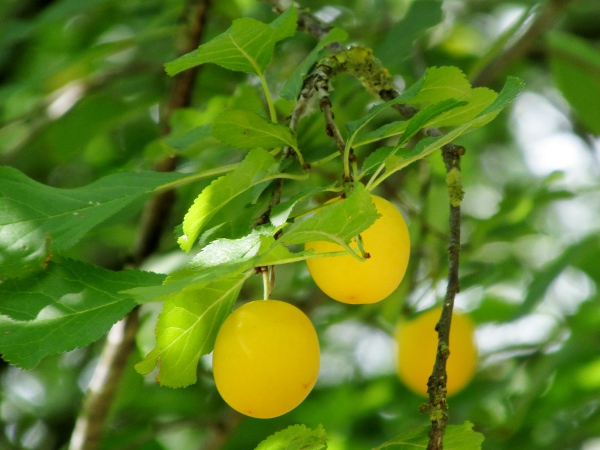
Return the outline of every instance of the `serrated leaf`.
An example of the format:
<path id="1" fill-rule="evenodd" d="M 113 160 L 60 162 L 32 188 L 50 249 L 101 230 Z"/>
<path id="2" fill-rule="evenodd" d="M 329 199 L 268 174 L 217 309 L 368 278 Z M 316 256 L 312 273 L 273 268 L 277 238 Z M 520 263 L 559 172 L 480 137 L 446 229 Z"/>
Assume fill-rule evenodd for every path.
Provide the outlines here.
<path id="1" fill-rule="evenodd" d="M 562 94 L 569 103 L 585 126 L 594 134 L 600 135 L 600 111 L 596 102 L 589 99 L 600 99 L 600 51 L 586 40 L 570 34 L 555 31 L 549 34 L 548 42 L 550 61 L 553 76 Z"/>
<path id="2" fill-rule="evenodd" d="M 373 224 L 379 216 L 375 206 L 371 200 L 369 193 L 361 183 L 355 183 L 353 192 L 345 199 L 326 205 L 312 216 L 297 222 L 290 226 L 279 240 L 286 244 L 301 244 L 314 241 L 328 241 L 344 246 L 353 238 Z"/>
<path id="3" fill-rule="evenodd" d="M 272 148 L 286 146 L 297 148 L 297 144 L 296 139 L 290 128 L 272 122 L 252 111 L 246 110 L 227 110 L 216 117 L 212 125 L 212 135 L 223 142 L 242 149 L 250 149 L 259 147 L 266 148 Z"/>
<path id="4" fill-rule="evenodd" d="M 147 172 L 135 173 L 119 173 L 106 176 L 84 187 L 72 189 L 60 189 L 44 185 L 33 180 L 12 167 L 0 167 L 0 277 L 22 276 L 31 271 L 43 269 L 45 261 L 50 258 L 52 253 L 61 252 L 73 246 L 89 231 L 116 213 L 155 189 L 170 182 L 189 176 L 184 174 Z"/>
<path id="5" fill-rule="evenodd" d="M 376 169 L 388 159 L 393 153 L 397 151 L 397 147 L 388 146 L 384 146 L 379 148 L 371 153 L 365 158 L 361 172 L 361 176 L 367 175 L 372 172 Z"/>
<path id="6" fill-rule="evenodd" d="M 157 345 L 141 362 L 134 366 L 139 373 L 146 374 L 150 372 L 158 365 L 158 374 L 156 379 L 161 385 L 175 388 L 187 386 L 196 382 L 197 365 L 200 357 L 212 351 L 217 333 L 221 325 L 232 309 L 243 283 L 248 276 L 237 276 L 224 278 L 207 285 L 199 286 L 191 286 L 165 301 L 163 309 L 158 318 L 156 330 Z"/>
<path id="7" fill-rule="evenodd" d="M 305 78 L 311 68 L 323 54 L 323 49 L 328 45 L 334 42 L 342 42 L 348 38 L 347 32 L 341 28 L 335 27 L 327 33 L 325 37 L 319 41 L 317 45 L 309 54 L 288 79 L 280 91 L 279 95 L 283 98 L 292 101 L 296 100 L 301 90 Z"/>
<path id="8" fill-rule="evenodd" d="M 471 86 L 464 73 L 458 67 L 452 66 L 445 66 L 441 67 L 431 67 L 427 69 L 424 78 L 424 82 L 419 92 L 411 101 L 416 104 L 425 103 L 436 103 L 448 99 L 452 99 L 463 100 L 465 96 L 468 96 L 471 90 Z"/>
<path id="9" fill-rule="evenodd" d="M 287 200 L 280 203 L 273 208 L 270 215 L 270 221 L 274 227 L 279 227 L 286 222 L 291 214 L 293 209 L 297 203 L 310 196 L 327 191 L 335 186 L 335 183 L 324 187 L 316 187 L 299 193 Z"/>
<path id="10" fill-rule="evenodd" d="M 429 125 L 432 120 L 434 120 L 442 114 L 448 112 L 453 109 L 464 105 L 464 102 L 454 99 L 447 99 L 436 103 L 428 105 L 422 109 L 414 116 L 409 120 L 407 126 L 398 143 L 397 142 L 397 147 L 401 147 L 403 145 L 421 129 Z"/>
<path id="11" fill-rule="evenodd" d="M 473 431 L 473 424 L 467 421 L 461 425 L 447 425 L 443 440 L 443 444 L 444 450 L 481 450 L 481 446 L 484 440 L 483 434 Z M 393 450 L 425 449 L 428 447 L 429 437 L 428 438 L 429 426 L 410 430 L 383 444 L 373 449 L 376 450 L 388 449 Z"/>
<path id="12" fill-rule="evenodd" d="M 349 122 L 345 124 L 347 130 L 350 136 L 350 141 L 348 145 L 352 146 L 355 139 L 359 131 L 379 114 L 386 109 L 396 104 L 399 104 L 412 102 L 415 97 L 420 91 L 425 81 L 425 77 L 422 77 L 408 89 L 392 100 L 373 106 L 366 115 L 357 120 Z"/>
<path id="13" fill-rule="evenodd" d="M 251 269 L 255 266 L 260 265 L 262 260 L 269 256 L 270 252 L 276 254 L 278 258 L 282 256 L 281 244 L 275 241 L 273 235 L 277 229 L 273 227 L 268 225 L 256 228 L 248 235 L 238 239 L 217 239 L 206 246 L 185 267 L 170 274 L 166 279 L 162 286 L 134 288 L 126 292 L 140 303 L 156 301 L 165 301 L 191 286 L 197 287 L 218 281 L 223 278 L 236 276 Z"/>
<path id="14" fill-rule="evenodd" d="M 194 243 L 210 219 L 231 200 L 243 192 L 258 184 L 273 178 L 278 168 L 278 164 L 270 153 L 261 149 L 256 149 L 251 151 L 234 171 L 217 179 L 202 191 L 184 217 L 183 226 L 184 235 L 179 238 L 178 242 L 182 249 L 189 253 Z"/>
<path id="15" fill-rule="evenodd" d="M 497 93 L 490 89 L 483 87 L 479 87 L 471 90 L 469 97 L 464 99 L 468 102 L 464 106 L 460 106 L 442 114 L 428 123 L 428 127 L 438 128 L 443 127 L 458 126 L 473 119 L 486 108 L 496 99 Z"/>
<path id="16" fill-rule="evenodd" d="M 456 108 L 460 107 L 465 103 L 452 99 L 448 99 L 441 102 L 429 105 L 421 110 L 407 122 L 403 133 L 397 144 L 394 148 L 384 147 L 370 154 L 364 161 L 361 176 L 368 174 L 377 168 L 393 155 L 412 137 L 420 130 L 428 125 L 439 116 Z"/>
<path id="17" fill-rule="evenodd" d="M 403 155 L 395 155 L 390 157 L 385 161 L 386 167 L 386 173 L 394 172 L 403 168 L 415 161 L 424 158 L 447 143 L 451 142 L 461 135 L 472 129 L 483 126 L 492 120 L 507 106 L 511 103 L 521 90 L 523 86 L 522 81 L 514 77 L 508 77 L 507 82 L 492 104 L 470 121 L 458 127 L 439 137 L 431 137 L 423 139 L 416 145 L 414 149 L 406 151 Z"/>
<path id="18" fill-rule="evenodd" d="M 495 100 L 497 93 L 487 88 L 474 88 L 461 99 L 465 102 L 463 105 L 453 107 L 435 117 L 430 118 L 425 126 L 433 128 L 456 126 L 463 124 L 473 119 L 486 108 Z M 361 136 L 355 141 L 354 146 L 356 147 L 404 133 L 410 122 L 407 120 L 403 121 L 398 121 L 383 125 L 379 128 Z"/>
<path id="19" fill-rule="evenodd" d="M 473 430 L 473 423 L 467 421 L 460 425 L 449 425 L 447 426 L 444 438 L 444 448 L 447 450 L 480 450 L 485 439 L 484 435 Z"/>
<path id="20" fill-rule="evenodd" d="M 112 325 L 128 313 L 135 305 L 134 299 L 120 291 L 138 286 L 161 285 L 165 275 L 131 270 L 114 272 L 74 260 L 62 260 L 49 263 L 46 270 L 34 277 L 6 280 L 0 284 L 0 351 L 4 359 L 25 369 L 33 368 L 43 357 L 72 350 L 92 343 L 108 332 Z"/>
<path id="21" fill-rule="evenodd" d="M 255 450 L 323 450 L 327 449 L 327 439 L 326 434 L 321 424 L 314 430 L 308 428 L 304 425 L 299 424 L 290 426 L 284 430 L 276 432 L 260 443 Z"/>
<path id="22" fill-rule="evenodd" d="M 220 35 L 193 51 L 165 64 L 166 72 L 171 76 L 189 68 L 206 63 L 213 63 L 230 70 L 243 72 L 257 75 L 262 74 L 270 61 L 273 54 L 275 44 L 279 41 L 294 35 L 297 25 L 297 12 L 293 6 L 269 25 L 251 18 L 243 18 L 234 20 L 230 28 Z"/>
<path id="23" fill-rule="evenodd" d="M 193 259 L 189 266 L 195 268 L 199 268 L 210 267 L 220 265 L 234 261 L 245 260 L 252 258 L 258 254 L 261 249 L 262 242 L 260 237 L 270 236 L 271 238 L 275 231 L 273 227 L 267 225 L 253 229 L 248 235 L 238 239 L 219 239 L 212 242 L 202 249 Z"/>

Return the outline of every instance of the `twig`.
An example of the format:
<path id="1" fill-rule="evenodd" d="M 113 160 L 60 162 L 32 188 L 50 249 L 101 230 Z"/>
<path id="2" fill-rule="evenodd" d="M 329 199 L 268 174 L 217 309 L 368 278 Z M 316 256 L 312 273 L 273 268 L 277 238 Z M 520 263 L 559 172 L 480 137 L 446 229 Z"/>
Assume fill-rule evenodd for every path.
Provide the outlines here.
<path id="1" fill-rule="evenodd" d="M 305 81 L 299 100 L 298 114 L 292 116 L 295 122 L 299 121 L 301 115 L 308 109 L 306 105 L 313 101 L 312 98 L 315 94 L 320 109 L 324 115 L 326 126 L 326 134 L 334 139 L 339 152 L 343 161 L 346 149 L 346 143 L 334 119 L 334 114 L 332 110 L 332 105 L 329 93 L 330 87 L 330 80 L 336 73 L 339 69 L 337 65 L 326 62 L 317 66 Z M 344 181 L 350 181 L 350 175 L 348 171 L 344 169 Z M 354 155 L 350 148 L 349 161 L 354 161 Z"/>
<path id="2" fill-rule="evenodd" d="M 139 327 L 138 308 L 136 308 L 112 327 L 109 333 L 99 361 L 96 367 L 81 410 L 74 429 L 69 446 L 69 450 L 89 450 L 97 448 L 101 440 L 104 426 L 125 366 L 131 352 L 135 345 L 135 336 Z"/>
<path id="3" fill-rule="evenodd" d="M 230 434 L 240 423 L 245 418 L 241 414 L 234 410 L 229 408 L 224 417 L 213 426 L 212 433 L 203 446 L 203 450 L 217 450 L 221 448 Z"/>
<path id="4" fill-rule="evenodd" d="M 138 307 L 136 307 L 121 321 L 113 326 L 109 334 L 98 365 L 95 370 L 91 384 L 76 422 L 69 446 L 69 450 L 93 450 L 98 447 L 107 420 L 108 414 L 130 355 L 135 345 L 135 337 L 139 328 Z M 138 234 L 139 238 L 133 253 L 134 266 L 138 266 L 157 249 L 176 194 L 171 190 L 162 193 L 150 200 L 146 206 Z M 161 133 L 165 135 L 170 131 L 168 121 L 172 112 L 181 107 L 189 106 L 197 73 L 196 69 L 184 73 L 174 79 L 162 119 Z M 210 0 L 189 0 L 187 9 L 188 27 L 181 52 L 186 53 L 198 47 L 203 33 Z M 158 171 L 174 171 L 177 162 L 175 158 L 169 158 L 162 161 L 154 168 Z"/>
<path id="5" fill-rule="evenodd" d="M 319 40 L 323 39 L 333 27 L 324 24 L 307 11 L 300 9 L 297 3 L 292 2 L 297 9 L 299 9 L 298 18 L 298 30 L 305 32 Z M 272 7 L 273 11 L 279 14 L 283 13 L 286 9 L 279 0 L 260 0 L 268 4 Z M 339 42 L 335 42 L 328 45 L 329 50 L 333 52 L 341 51 L 343 47 Z"/>
<path id="6" fill-rule="evenodd" d="M 520 58 L 528 52 L 533 46 L 541 35 L 558 20 L 563 12 L 573 0 L 548 0 L 525 33 L 512 45 L 499 54 L 476 74 L 472 75 L 472 84 L 475 86 L 485 86 L 490 84 L 508 67 L 516 60 Z"/>
<path id="7" fill-rule="evenodd" d="M 459 268 L 460 244 L 460 203 L 462 199 L 462 185 L 460 179 L 460 159 L 464 152 L 464 148 L 455 146 L 453 149 L 445 148 L 442 153 L 448 176 L 447 180 L 450 203 L 450 213 L 449 217 L 450 235 L 448 248 L 449 262 L 448 283 L 444 302 L 440 319 L 436 326 L 438 334 L 438 344 L 435 363 L 432 374 L 427 382 L 429 399 L 428 403 L 421 406 L 420 411 L 429 415 L 431 423 L 429 438 L 428 450 L 443 450 L 443 438 L 448 418 L 448 409 L 446 401 L 447 384 L 446 363 L 450 353 L 450 330 L 455 296 L 460 290 L 458 274 Z"/>

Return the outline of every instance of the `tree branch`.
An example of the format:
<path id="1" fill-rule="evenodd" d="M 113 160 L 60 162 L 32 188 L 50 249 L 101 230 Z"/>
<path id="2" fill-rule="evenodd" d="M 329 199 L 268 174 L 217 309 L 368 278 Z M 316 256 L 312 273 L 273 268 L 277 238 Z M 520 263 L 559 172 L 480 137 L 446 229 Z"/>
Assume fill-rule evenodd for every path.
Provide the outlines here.
<path id="1" fill-rule="evenodd" d="M 507 48 L 493 59 L 477 73 L 471 76 L 473 86 L 485 86 L 489 85 L 508 67 L 515 61 L 525 55 L 533 46 L 542 34 L 556 22 L 561 16 L 563 12 L 574 0 L 548 0 L 529 27 L 517 41 L 511 46 Z"/>
<path id="2" fill-rule="evenodd" d="M 458 272 L 459 268 L 460 244 L 460 203 L 462 199 L 462 185 L 460 175 L 460 160 L 465 148 L 454 146 L 450 148 L 445 147 L 442 153 L 447 173 L 447 182 L 450 204 L 449 224 L 450 228 L 450 236 L 448 248 L 449 264 L 448 283 L 444 302 L 440 319 L 436 326 L 438 334 L 438 343 L 435 362 L 432 373 L 427 383 L 429 399 L 428 403 L 421 406 L 420 411 L 429 415 L 431 423 L 429 438 L 428 450 L 443 450 L 443 439 L 448 418 L 448 409 L 446 401 L 447 383 L 446 363 L 450 353 L 450 332 L 455 295 L 460 291 Z"/>
<path id="3" fill-rule="evenodd" d="M 123 320 L 114 325 L 109 333 L 99 362 L 96 368 L 82 408 L 76 422 L 69 446 L 69 450 L 93 450 L 98 447 L 107 421 L 108 415 L 129 357 L 135 345 L 135 337 L 139 328 L 138 307 L 135 307 Z M 139 266 L 146 258 L 157 250 L 175 198 L 175 193 L 171 190 L 160 194 L 150 200 L 146 206 L 139 228 L 138 239 L 133 254 L 134 265 Z M 168 121 L 173 111 L 190 105 L 198 69 L 190 69 L 173 80 L 162 118 L 161 132 L 164 136 L 170 132 Z M 198 47 L 204 30 L 210 0 L 188 0 L 186 15 L 188 24 L 179 53 L 186 53 Z M 158 171 L 174 171 L 177 162 L 175 158 L 168 158 L 158 163 L 154 169 Z"/>

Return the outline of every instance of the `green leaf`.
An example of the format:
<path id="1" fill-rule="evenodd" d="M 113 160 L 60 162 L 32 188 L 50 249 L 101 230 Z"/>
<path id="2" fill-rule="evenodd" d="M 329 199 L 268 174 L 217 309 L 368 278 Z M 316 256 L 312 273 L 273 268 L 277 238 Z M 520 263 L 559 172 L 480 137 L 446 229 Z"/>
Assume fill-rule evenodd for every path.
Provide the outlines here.
<path id="1" fill-rule="evenodd" d="M 297 12 L 293 6 L 269 25 L 251 18 L 235 19 L 229 29 L 197 49 L 170 62 L 165 64 L 166 72 L 171 76 L 189 68 L 206 63 L 213 63 L 230 70 L 243 72 L 258 75 L 263 73 L 273 55 L 274 47 L 277 42 L 294 35 L 297 24 Z"/>
<path id="2" fill-rule="evenodd" d="M 11 279 L 0 283 L 0 351 L 4 359 L 25 369 L 33 368 L 43 357 L 72 350 L 92 343 L 108 332 L 112 325 L 128 313 L 135 305 L 134 299 L 120 291 L 137 286 L 158 285 L 163 281 L 164 275 L 133 270 L 114 272 L 73 260 L 63 260 L 48 263 L 47 269 L 36 276 L 25 279 Z"/>
<path id="3" fill-rule="evenodd" d="M 467 421 L 461 425 L 447 425 L 443 440 L 444 450 L 480 450 L 485 437 L 480 433 L 473 431 L 473 424 Z M 410 430 L 383 444 L 373 449 L 374 450 L 390 449 L 399 450 L 419 449 L 420 448 L 426 449 L 428 447 L 429 437 L 428 438 L 429 426 Z"/>
<path id="4" fill-rule="evenodd" d="M 353 192 L 345 199 L 328 204 L 311 216 L 295 223 L 287 229 L 279 240 L 286 244 L 301 244 L 313 241 L 328 241 L 344 246 L 353 238 L 373 224 L 379 216 L 375 206 L 372 202 L 369 193 L 361 183 L 355 183 Z"/>
<path id="5" fill-rule="evenodd" d="M 589 130 L 596 135 L 600 135 L 600 110 L 597 106 L 597 102 L 589 100 L 600 98 L 600 51 L 595 47 L 585 40 L 573 35 L 556 31 L 549 34 L 547 42 L 549 50 L 551 69 L 556 82 L 563 95 L 575 111 L 578 117 Z"/>
<path id="6" fill-rule="evenodd" d="M 479 87 L 471 90 L 469 97 L 464 99 L 466 104 L 453 109 L 440 115 L 426 125 L 433 128 L 456 126 L 461 125 L 473 119 L 486 108 L 491 105 L 497 96 L 496 92 L 490 89 L 483 87 Z"/>
<path id="7" fill-rule="evenodd" d="M 350 136 L 350 141 L 349 146 L 353 145 L 352 141 L 356 138 L 357 133 L 380 113 L 389 107 L 398 104 L 411 102 L 419 92 L 425 81 L 425 77 L 422 77 L 408 89 L 392 100 L 373 106 L 366 115 L 357 120 L 345 124 L 347 130 Z"/>
<path id="8" fill-rule="evenodd" d="M 45 263 L 54 253 L 61 252 L 73 246 L 89 231 L 116 213 L 162 185 L 189 176 L 184 174 L 147 172 L 135 173 L 120 173 L 109 175 L 81 188 L 69 189 L 60 189 L 38 183 L 17 170 L 9 167 L 0 167 L 0 277 L 22 276 L 31 271 L 43 269 Z"/>
<path id="9" fill-rule="evenodd" d="M 157 345 L 141 362 L 134 366 L 139 373 L 146 374 L 150 372 L 158 365 L 158 374 L 156 379 L 161 385 L 175 388 L 187 386 L 196 382 L 197 365 L 200 357 L 211 352 L 220 326 L 231 311 L 241 288 L 247 276 L 237 276 L 225 278 L 204 286 L 191 286 L 165 301 L 163 309 L 158 318 L 156 330 Z"/>
<path id="10" fill-rule="evenodd" d="M 401 121 L 396 121 L 385 124 L 378 128 L 363 135 L 356 139 L 353 145 L 355 148 L 360 146 L 401 134 L 404 132 L 408 124 L 408 120 L 399 120 Z"/>
<path id="11" fill-rule="evenodd" d="M 335 27 L 327 33 L 325 37 L 319 41 L 317 45 L 309 54 L 293 73 L 291 77 L 289 77 L 280 91 L 279 95 L 283 98 L 292 101 L 296 100 L 301 90 L 305 78 L 311 68 L 323 54 L 323 49 L 328 45 L 334 42 L 340 42 L 346 40 L 348 36 L 347 32 L 341 28 Z"/>
<path id="12" fill-rule="evenodd" d="M 284 430 L 276 432 L 260 443 L 255 450 L 323 450 L 327 449 L 327 439 L 325 431 L 321 425 L 314 430 L 308 428 L 304 425 L 299 424 L 290 426 Z"/>
<path id="13" fill-rule="evenodd" d="M 216 118 L 212 125 L 212 135 L 223 142 L 242 149 L 250 149 L 259 147 L 270 148 L 289 146 L 293 148 L 297 148 L 297 144 L 296 139 L 290 128 L 272 122 L 252 111 L 244 110 L 226 110 Z"/>
<path id="14" fill-rule="evenodd" d="M 250 259 L 256 256 L 261 248 L 262 244 L 261 237 L 272 236 L 275 232 L 274 228 L 268 225 L 253 229 L 250 234 L 238 239 L 219 239 L 210 243 L 205 247 L 195 256 L 190 264 L 190 267 L 197 268 L 211 267 L 221 265 L 235 261 L 242 261 Z"/>
<path id="15" fill-rule="evenodd" d="M 462 100 L 470 94 L 471 86 L 464 73 L 458 68 L 454 66 L 445 66 L 443 67 L 431 67 L 427 69 L 424 78 L 424 82 L 418 94 L 412 99 L 412 103 L 418 104 L 421 103 L 436 103 L 448 99 L 453 99 Z"/>
<path id="16" fill-rule="evenodd" d="M 213 283 L 223 278 L 236 276 L 268 261 L 296 259 L 280 242 L 273 238 L 277 228 L 267 225 L 253 229 L 251 233 L 239 239 L 218 239 L 210 243 L 199 252 L 190 263 L 183 268 L 171 273 L 166 279 L 162 286 L 144 287 L 132 289 L 126 292 L 139 302 L 165 301 L 191 286 L 198 286 Z"/>
<path id="17" fill-rule="evenodd" d="M 461 125 L 473 119 L 493 102 L 496 98 L 497 94 L 493 91 L 487 88 L 474 88 L 460 99 L 465 103 L 461 106 L 450 107 L 448 111 L 443 112 L 436 116 L 432 116 L 425 126 L 434 128 L 456 126 Z M 377 129 L 363 135 L 353 144 L 356 147 L 404 133 L 410 122 L 406 121 L 398 121 L 386 124 Z"/>
<path id="18" fill-rule="evenodd" d="M 483 434 L 473 430 L 473 423 L 467 421 L 460 425 L 449 425 L 447 426 L 443 442 L 444 442 L 444 449 L 449 450 L 481 450 L 482 444 L 484 442 L 485 438 Z"/>
<path id="19" fill-rule="evenodd" d="M 274 178 L 279 166 L 272 155 L 261 149 L 256 149 L 251 151 L 234 171 L 217 179 L 202 191 L 184 217 L 183 226 L 183 235 L 177 240 L 182 249 L 189 253 L 194 243 L 210 219 L 232 199 L 254 186 L 263 182 Z"/>
<path id="20" fill-rule="evenodd" d="M 407 166 L 413 162 L 423 158 L 427 156 L 444 145 L 454 140 L 459 136 L 472 129 L 483 126 L 495 118 L 500 112 L 503 109 L 511 103 L 521 90 L 523 86 L 522 81 L 514 77 L 508 77 L 504 87 L 493 102 L 473 119 L 441 136 L 422 139 L 412 150 L 408 150 L 405 154 L 389 156 L 385 162 L 386 170 L 384 175 L 380 177 L 375 185 L 390 174 Z"/>
<path id="21" fill-rule="evenodd" d="M 393 155 L 412 137 L 420 130 L 425 127 L 442 114 L 449 112 L 462 106 L 466 102 L 462 102 L 452 99 L 449 99 L 433 104 L 427 106 L 421 110 L 409 120 L 405 122 L 404 131 L 395 148 L 384 147 L 370 154 L 364 161 L 361 176 L 365 175 L 373 171 Z"/>
<path id="22" fill-rule="evenodd" d="M 437 24 L 443 19 L 442 6 L 442 0 L 416 0 L 410 3 L 409 9 L 404 17 L 390 28 L 382 42 L 375 51 L 375 55 L 381 60 L 384 66 L 393 71 L 400 66 L 401 61 L 409 57 L 413 50 L 415 41 L 420 38 L 426 35 L 426 30 Z"/>
<path id="23" fill-rule="evenodd" d="M 274 227 L 279 227 L 287 221 L 297 203 L 310 196 L 327 191 L 333 188 L 336 183 L 333 183 L 324 187 L 316 187 L 299 193 L 287 200 L 280 203 L 273 208 L 270 214 L 270 221 Z"/>
<path id="24" fill-rule="evenodd" d="M 379 148 L 367 156 L 364 161 L 363 166 L 361 170 L 361 177 L 368 174 L 372 172 L 376 169 L 382 164 L 392 155 L 397 151 L 397 147 L 388 146 L 384 146 Z"/>
<path id="25" fill-rule="evenodd" d="M 178 136 L 170 136 L 164 139 L 164 143 L 170 147 L 178 151 L 182 151 L 191 145 L 196 143 L 201 140 L 211 137 L 211 125 L 208 124 L 196 127 L 185 133 Z"/>
<path id="26" fill-rule="evenodd" d="M 400 450 L 417 449 L 421 448 L 426 449 L 429 441 L 428 435 L 429 427 L 422 427 L 419 428 L 408 430 L 399 435 L 395 438 L 373 449 L 374 450 L 381 450 L 390 448 Z"/>
<path id="27" fill-rule="evenodd" d="M 455 108 L 465 105 L 466 102 L 460 101 L 453 99 L 447 99 L 436 103 L 428 105 L 422 109 L 414 116 L 409 120 L 405 130 L 396 146 L 398 148 L 403 145 L 421 129 L 429 125 L 432 120 L 434 120 L 442 114 L 449 112 Z"/>

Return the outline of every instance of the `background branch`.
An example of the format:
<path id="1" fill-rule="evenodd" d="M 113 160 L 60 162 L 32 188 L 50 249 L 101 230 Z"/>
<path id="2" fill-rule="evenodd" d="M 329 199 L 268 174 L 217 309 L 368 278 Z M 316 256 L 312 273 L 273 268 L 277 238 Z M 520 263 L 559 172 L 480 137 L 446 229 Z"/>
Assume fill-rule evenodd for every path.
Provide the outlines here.
<path id="1" fill-rule="evenodd" d="M 114 325 L 109 333 L 82 408 L 76 422 L 68 450 L 93 450 L 98 447 L 107 421 L 108 415 L 130 355 L 135 345 L 135 339 L 139 326 L 139 307 L 135 307 L 123 320 Z M 146 258 L 157 250 L 175 199 L 175 191 L 168 190 L 152 198 L 145 207 L 138 233 L 138 239 L 133 254 L 134 266 L 139 266 Z M 198 67 L 184 72 L 173 79 L 162 117 L 161 126 L 161 135 L 167 135 L 170 130 L 168 121 L 173 111 L 190 105 Z M 205 26 L 210 0 L 189 0 L 185 12 L 187 24 L 179 51 L 180 54 L 188 53 L 199 46 Z M 154 168 L 158 171 L 173 171 L 177 163 L 176 158 L 168 158 L 159 162 Z"/>
<path id="2" fill-rule="evenodd" d="M 541 8 L 536 17 L 528 28 L 519 39 L 494 58 L 477 73 L 471 75 L 471 81 L 473 86 L 485 86 L 489 85 L 509 67 L 514 62 L 525 55 L 536 43 L 540 36 L 555 23 L 573 0 L 549 0 Z"/>

